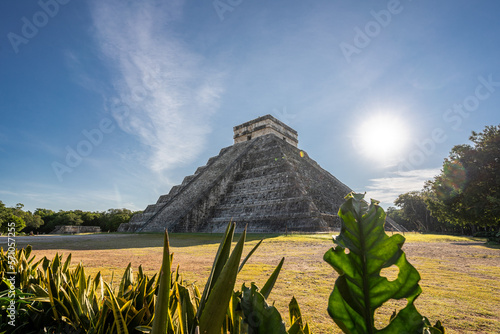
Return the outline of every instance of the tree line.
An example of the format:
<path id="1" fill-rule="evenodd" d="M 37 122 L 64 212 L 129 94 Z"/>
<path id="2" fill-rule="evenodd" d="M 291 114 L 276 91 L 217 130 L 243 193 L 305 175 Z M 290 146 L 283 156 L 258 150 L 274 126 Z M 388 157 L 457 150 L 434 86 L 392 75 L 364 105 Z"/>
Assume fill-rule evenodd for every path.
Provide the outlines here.
<path id="1" fill-rule="evenodd" d="M 422 191 L 414 191 L 402 194 L 394 201 L 395 207 L 388 208 L 387 214 L 398 223 L 410 230 L 425 232 L 434 232 L 470 234 L 474 234 L 479 231 L 500 231 L 500 125 L 497 126 L 486 126 L 482 132 L 473 132 L 469 139 L 471 143 L 454 146 L 450 152 L 449 157 L 445 158 L 440 174 L 424 183 Z"/>
<path id="2" fill-rule="evenodd" d="M 116 231 L 121 223 L 127 223 L 136 212 L 126 209 L 110 209 L 106 211 L 98 212 L 94 212 L 78 210 L 65 211 L 61 210 L 57 212 L 47 209 L 38 208 L 33 212 L 23 210 L 24 205 L 19 203 L 14 207 L 6 207 L 4 203 L 0 200 L 0 232 L 4 233 L 8 230 L 8 226 L 15 224 L 16 233 L 49 233 L 54 230 L 56 226 L 61 225 L 92 226 L 99 226 L 102 231 L 108 231 L 112 232 Z"/>

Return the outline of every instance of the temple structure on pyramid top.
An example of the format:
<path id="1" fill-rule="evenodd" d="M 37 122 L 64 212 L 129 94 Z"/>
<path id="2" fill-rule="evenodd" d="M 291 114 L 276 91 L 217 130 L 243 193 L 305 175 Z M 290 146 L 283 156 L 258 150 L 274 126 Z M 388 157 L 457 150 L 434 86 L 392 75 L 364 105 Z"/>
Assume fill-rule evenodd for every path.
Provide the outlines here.
<path id="1" fill-rule="evenodd" d="M 270 115 L 266 115 L 234 127 L 233 129 L 234 135 L 234 142 L 235 144 L 253 139 L 264 135 L 271 134 L 283 139 L 286 142 L 296 147 L 298 146 L 298 133 L 292 128 Z"/>
<path id="2" fill-rule="evenodd" d="M 155 204 L 148 205 L 144 211 L 133 216 L 129 223 L 121 224 L 118 231 L 125 232 L 162 232 L 167 228 L 169 232 L 223 232 L 230 221 L 237 222 L 237 231 L 247 226 L 248 232 L 283 232 L 287 231 L 316 232 L 340 229 L 340 222 L 337 213 L 346 195 L 352 191 L 349 187 L 321 167 L 303 151 L 298 148 L 298 132 L 269 114 L 234 127 L 234 144 L 220 150 L 219 154 L 209 159 L 205 165 L 198 168 L 193 175 L 186 176 L 181 184 L 171 188 L 170 193 L 160 196 Z"/>

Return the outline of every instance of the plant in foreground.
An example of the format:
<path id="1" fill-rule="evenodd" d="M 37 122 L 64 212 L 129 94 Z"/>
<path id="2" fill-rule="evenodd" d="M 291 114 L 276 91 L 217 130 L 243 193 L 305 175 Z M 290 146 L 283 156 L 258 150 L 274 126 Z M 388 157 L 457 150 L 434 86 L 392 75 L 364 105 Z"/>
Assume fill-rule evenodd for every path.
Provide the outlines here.
<path id="1" fill-rule="evenodd" d="M 254 283 L 249 289 L 243 284 L 241 291 L 233 291 L 237 275 L 250 257 L 261 243 L 261 241 L 252 249 L 243 261 L 241 261 L 242 253 L 246 235 L 245 229 L 231 253 L 231 245 L 236 224 L 228 224 L 225 234 L 215 257 L 211 272 L 202 295 L 196 298 L 196 307 L 190 303 L 191 298 L 185 298 L 184 305 L 177 303 L 182 310 L 187 309 L 191 312 L 179 312 L 178 316 L 181 321 L 176 321 L 176 326 L 172 326 L 175 317 L 172 316 L 172 299 L 173 295 L 170 291 L 170 271 L 171 257 L 169 250 L 169 243 L 168 234 L 165 232 L 163 260 L 161 274 L 159 280 L 159 289 L 153 322 L 150 334 L 179 333 L 191 333 L 214 334 L 227 333 L 242 334 L 246 333 L 279 334 L 310 334 L 308 323 L 303 324 L 301 313 L 294 297 L 290 303 L 289 308 L 291 326 L 288 332 L 279 312 L 274 306 L 268 305 L 266 301 L 275 283 L 284 262 L 283 258 L 260 291 Z"/>
<path id="2" fill-rule="evenodd" d="M 250 289 L 243 285 L 241 291 L 234 291 L 236 276 L 262 241 L 257 244 L 241 262 L 246 233 L 244 232 L 231 253 L 231 245 L 235 228 L 235 224 L 229 224 L 215 258 L 211 273 L 202 295 L 194 284 L 186 285 L 178 271 L 171 271 L 172 256 L 169 247 L 168 234 L 165 233 L 163 258 L 160 274 L 149 278 L 139 266 L 138 274 L 134 275 L 129 263 L 116 290 L 104 280 L 99 272 L 94 276 L 86 276 L 82 263 L 71 269 L 71 254 L 63 261 L 62 255 L 57 255 L 51 260 L 44 258 L 36 263 L 31 255 L 31 246 L 17 250 L 13 256 L 15 264 L 15 309 L 16 327 L 8 324 L 9 307 L 11 299 L 7 293 L 14 288 L 5 276 L 9 263 L 8 254 L 0 250 L 0 333 L 117 333 L 121 334 L 136 333 L 188 334 L 201 333 L 222 333 L 240 334 L 249 333 L 310 334 L 309 326 L 304 323 L 297 303 L 293 297 L 289 307 L 291 326 L 287 332 L 280 314 L 274 306 L 268 305 L 266 299 L 271 292 L 283 264 L 283 258 L 260 291 L 252 282 Z"/>
<path id="3" fill-rule="evenodd" d="M 229 224 L 218 250 L 202 295 L 195 285 L 187 286 L 177 271 L 171 271 L 172 255 L 169 248 L 168 234 L 165 232 L 163 259 L 160 274 L 149 279 L 140 266 L 135 278 L 130 265 L 126 268 L 117 291 L 98 274 L 93 277 L 85 275 L 83 264 L 70 269 L 71 253 L 64 262 L 62 256 L 56 255 L 53 260 L 43 259 L 35 263 L 30 247 L 15 251 L 16 313 L 20 326 L 11 329 L 5 321 L 10 300 L 6 294 L 12 288 L 5 276 L 9 260 L 6 252 L 0 252 L 0 333 L 31 333 L 48 332 L 103 333 L 202 334 L 221 333 L 310 334 L 309 325 L 303 321 L 298 304 L 293 297 L 289 305 L 290 327 L 287 331 L 278 309 L 266 302 L 283 265 L 283 258 L 260 291 L 253 283 L 247 288 L 244 283 L 240 291 L 234 291 L 236 276 L 260 244 L 260 241 L 241 262 L 246 233 L 242 234 L 234 249 L 230 251 L 236 224 Z M 385 213 L 374 200 L 369 206 L 360 194 L 350 194 L 338 212 L 343 221 L 340 235 L 333 241 L 337 246 L 327 251 L 323 258 L 340 273 L 328 303 L 328 312 L 338 326 L 346 333 L 356 334 L 375 333 L 419 333 L 442 334 L 444 330 L 439 321 L 432 327 L 427 319 L 418 312 L 413 303 L 421 292 L 418 272 L 407 260 L 401 248 L 405 240 L 401 235 L 386 236 L 384 229 Z M 374 326 L 374 311 L 390 299 L 407 299 L 407 306 L 393 314 L 386 328 L 378 329 Z M 400 271 L 397 278 L 391 281 L 381 275 L 381 270 L 396 265 Z"/>
<path id="4" fill-rule="evenodd" d="M 333 240 L 336 246 L 325 253 L 324 258 L 339 274 L 328 302 L 328 312 L 337 325 L 347 334 L 388 333 L 425 333 L 438 334 L 445 332 L 439 320 L 433 328 L 427 319 L 419 313 L 413 303 L 422 291 L 418 283 L 420 279 L 419 273 L 406 259 L 405 254 L 401 249 L 405 240 L 403 236 L 396 234 L 390 237 L 384 232 L 385 212 L 374 199 L 369 206 L 363 199 L 364 195 L 351 193 L 346 197 L 347 201 L 340 207 L 339 214 L 343 221 L 340 234 Z M 391 299 L 407 299 L 407 306 L 392 315 L 389 323 L 384 329 L 376 329 L 374 319 L 375 310 Z M 391 281 L 381 275 L 381 270 L 396 265 L 400 269 L 397 278 Z"/>

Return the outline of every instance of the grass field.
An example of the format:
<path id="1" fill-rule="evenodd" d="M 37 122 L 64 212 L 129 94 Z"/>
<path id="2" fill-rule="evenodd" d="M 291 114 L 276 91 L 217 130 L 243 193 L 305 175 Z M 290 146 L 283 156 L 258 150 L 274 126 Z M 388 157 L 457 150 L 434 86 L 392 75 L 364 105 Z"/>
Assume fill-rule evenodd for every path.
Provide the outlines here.
<path id="1" fill-rule="evenodd" d="M 440 319 L 450 333 L 500 333 L 500 248 L 484 244 L 484 240 L 474 238 L 436 235 L 406 234 L 407 240 L 403 248 L 409 261 L 417 268 L 422 278 L 420 282 L 423 292 L 416 302 L 418 310 L 433 322 Z M 285 316 L 289 302 L 293 295 L 297 298 L 303 314 L 315 333 L 341 333 L 326 313 L 327 301 L 337 275 L 333 269 L 322 260 L 323 254 L 332 246 L 331 235 L 249 235 L 244 252 L 248 252 L 260 239 L 266 239 L 239 275 L 238 288 L 244 282 L 255 282 L 260 288 L 282 257 L 286 258 L 279 279 L 269 299 Z M 141 265 L 146 272 L 152 274 L 157 272 L 161 264 L 162 234 L 98 234 L 92 235 L 17 237 L 18 247 L 31 243 L 38 258 L 45 256 L 51 258 L 57 253 L 67 255 L 72 252 L 73 265 L 83 261 L 88 274 L 102 272 L 109 282 L 114 275 L 114 282 L 118 283 L 126 266 L 131 262 L 134 269 Z M 201 288 L 207 279 L 221 236 L 214 234 L 170 234 L 171 250 L 174 254 L 174 269 L 178 264 L 184 280 L 195 283 Z M 383 327 L 395 307 L 402 307 L 395 302 L 378 310 L 376 319 L 379 326 Z M 383 273 L 389 277 L 398 273 L 388 270 Z M 0 240 L 2 246 L 6 243 L 3 236 Z"/>

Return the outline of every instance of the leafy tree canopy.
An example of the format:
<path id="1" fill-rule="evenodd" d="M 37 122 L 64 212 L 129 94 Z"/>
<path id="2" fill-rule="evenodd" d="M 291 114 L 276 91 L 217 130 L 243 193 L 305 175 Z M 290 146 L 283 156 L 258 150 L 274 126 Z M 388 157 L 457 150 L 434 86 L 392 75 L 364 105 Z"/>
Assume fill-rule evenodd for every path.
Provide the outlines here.
<path id="1" fill-rule="evenodd" d="M 455 224 L 470 224 L 476 226 L 500 226 L 500 125 L 496 126 L 486 126 L 482 133 L 473 132 L 469 140 L 473 143 L 454 146 L 450 153 L 449 157 L 445 159 L 441 173 L 426 184 L 426 189 L 431 192 L 427 202 L 433 216 Z"/>

